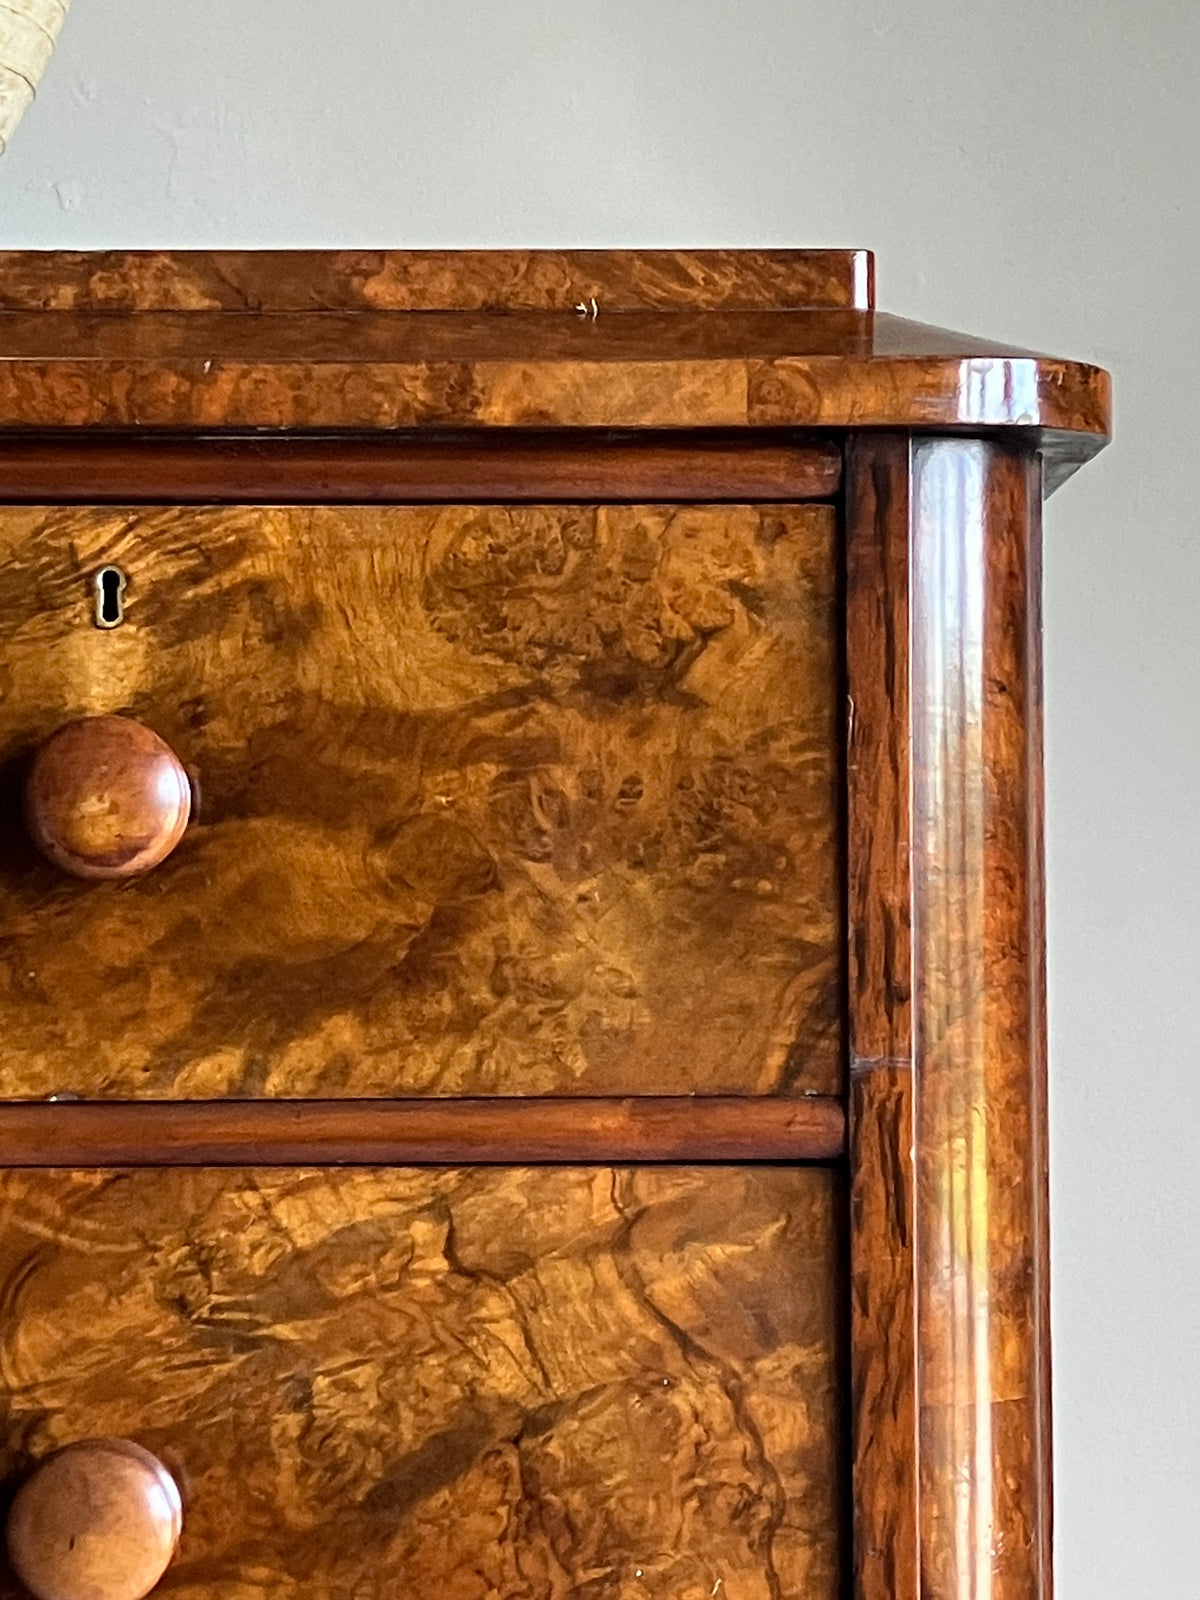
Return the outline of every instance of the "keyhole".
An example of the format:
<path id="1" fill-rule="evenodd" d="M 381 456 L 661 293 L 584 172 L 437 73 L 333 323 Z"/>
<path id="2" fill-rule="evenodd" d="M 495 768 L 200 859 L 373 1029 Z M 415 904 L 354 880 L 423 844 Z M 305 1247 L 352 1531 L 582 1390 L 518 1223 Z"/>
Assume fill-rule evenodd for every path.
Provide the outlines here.
<path id="1" fill-rule="evenodd" d="M 95 603 L 95 621 L 97 626 L 104 629 L 115 628 L 124 621 L 123 598 L 127 581 L 124 573 L 119 567 L 109 565 L 101 568 L 94 577 Z"/>

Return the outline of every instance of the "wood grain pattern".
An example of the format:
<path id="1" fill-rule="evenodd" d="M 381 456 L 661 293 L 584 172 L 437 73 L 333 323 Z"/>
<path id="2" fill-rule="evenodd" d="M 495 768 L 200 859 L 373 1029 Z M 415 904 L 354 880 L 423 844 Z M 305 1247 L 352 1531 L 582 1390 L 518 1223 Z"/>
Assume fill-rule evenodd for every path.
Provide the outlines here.
<path id="1" fill-rule="evenodd" d="M 175 848 L 187 827 L 192 803 L 189 776 L 170 748 L 156 733 L 130 718 L 104 715 L 83 718 L 63 725 L 36 751 L 25 783 L 23 813 L 29 836 L 51 863 L 73 876 L 88 879 L 126 878 L 154 868 Z"/>
<path id="2" fill-rule="evenodd" d="M 855 307 L 864 311 L 872 306 L 873 264 L 869 251 L 799 250 L 457 250 L 0 252 L 0 308 L 85 312 L 227 311 L 255 313 L 370 310 L 391 312 L 572 310 L 594 297 L 606 311 L 662 307 L 722 308 Z"/>
<path id="3" fill-rule="evenodd" d="M 0 1103 L 0 1166 L 24 1167 L 366 1165 L 568 1163 L 830 1161 L 844 1154 L 846 1116 L 840 1097 L 640 1096 L 624 1099 L 496 1099 L 327 1101 L 95 1102 Z"/>
<path id="4" fill-rule="evenodd" d="M 915 1094 L 922 1593 L 932 1600 L 985 1592 L 997 1600 L 1042 1600 L 1050 1588 L 1050 1482 L 1044 1471 L 1047 1441 L 1043 1204 L 1046 1130 L 1041 1118 L 1040 942 L 1040 737 L 1036 577 L 1041 515 L 1037 460 L 995 442 L 929 439 L 915 445 L 912 458 L 911 571 Z"/>
<path id="5" fill-rule="evenodd" d="M 918 1558 L 918 1464 L 914 1228 L 915 1179 L 913 1143 L 911 1067 L 899 1062 L 857 1065 L 851 1077 L 850 1318 L 854 1520 L 852 1546 L 855 1600 L 917 1600 L 921 1594 Z"/>
<path id="6" fill-rule="evenodd" d="M 909 443 L 905 435 L 853 435 L 848 449 L 846 554 L 848 882 L 850 1037 L 851 1058 L 863 1066 L 912 1061 L 911 965 L 909 637 L 908 611 Z"/>
<path id="7" fill-rule="evenodd" d="M 791 433 L 575 434 L 567 431 L 557 435 L 533 432 L 474 435 L 302 436 L 37 435 L 8 439 L 0 453 L 0 500 L 42 503 L 316 503 L 642 502 L 646 501 L 777 502 L 832 498 L 840 486 L 841 454 L 835 442 L 805 440 Z"/>
<path id="8" fill-rule="evenodd" d="M 183 1541 L 159 1592 L 179 1600 L 377 1597 L 435 1592 L 463 1600 L 556 1600 L 568 1594 L 698 1600 L 833 1600 L 839 1592 L 839 1427 L 834 1336 L 836 1284 L 832 1175 L 816 1168 L 251 1173 L 147 1170 L 121 1175 L 7 1173 L 0 1181 L 0 1277 L 7 1311 L 0 1339 L 5 1404 L 0 1471 L 11 1484 L 48 1450 L 86 1434 L 124 1434 L 157 1454 L 181 1480 L 185 1501 Z"/>
<path id="9" fill-rule="evenodd" d="M 1108 439 L 1112 396 L 1100 369 L 869 313 L 869 261 L 856 253 L 343 253 L 0 257 L 0 496 L 69 502 L 0 512 L 0 823 L 34 744 L 72 714 L 125 710 L 166 735 L 200 780 L 200 823 L 152 879 L 95 890 L 54 882 L 14 829 L 0 826 L 0 1011 L 8 1095 L 79 1092 L 99 1103 L 0 1106 L 0 1157 L 43 1167 L 0 1172 L 0 1358 L 9 1478 L 81 1431 L 132 1434 L 177 1466 L 189 1493 L 189 1544 L 166 1584 L 182 1594 L 362 1600 L 435 1588 L 459 1598 L 829 1600 L 852 1578 L 856 1600 L 1050 1600 L 1051 1564 L 1039 603 L 1040 499 Z M 89 577 L 103 560 L 128 568 L 129 621 L 109 635 L 90 627 Z M 848 1228 L 836 1174 L 793 1164 L 841 1145 L 842 1051 L 850 1055 Z M 836 574 L 833 508 L 795 506 L 803 483 L 826 495 L 845 443 L 846 565 Z M 835 1331 L 840 1237 L 849 1237 L 849 1395 L 838 1393 Z M 839 697 L 847 688 L 846 840 L 839 840 Z M 443 505 L 338 509 L 327 503 L 404 495 Z M 840 1438 L 853 1449 L 854 1529 L 837 1527 L 848 1484 Z M 251 509 L 292 495 L 315 509 Z"/>
<path id="10" fill-rule="evenodd" d="M 939 1600 L 986 1593 L 995 1600 L 1045 1600 L 1051 1590 L 1045 1093 L 1040 768 L 1040 476 L 1036 457 L 991 441 L 853 440 L 848 451 L 848 677 L 866 696 L 868 712 L 851 739 L 850 804 L 851 1033 L 855 1074 L 850 1128 L 854 1212 L 851 1272 L 856 1306 L 871 1305 L 852 1325 L 859 1525 L 856 1564 L 859 1600 L 892 1600 L 895 1593 Z M 913 1154 L 908 1154 L 901 1101 L 912 1067 Z M 916 1571 L 894 1529 L 907 1533 L 916 1515 Z M 889 1547 L 904 1557 L 895 1576 L 880 1563 Z M 909 1184 L 915 1164 L 915 1187 L 902 1205 L 895 1173 Z M 879 710 L 886 695 L 903 720 L 895 726 Z M 915 1318 L 916 1368 L 911 1368 L 908 1334 Z M 902 1242 L 911 1206 L 911 1245 Z M 911 999 L 899 981 L 911 970 Z"/>
<path id="11" fill-rule="evenodd" d="M 527 337 L 523 354 L 507 358 L 448 356 L 441 351 L 397 357 L 357 355 L 353 345 L 336 340 L 322 353 L 276 359 L 158 353 L 139 318 L 129 318 L 130 336 L 122 354 L 10 355 L 4 348 L 5 323 L 0 319 L 0 428 L 321 429 L 370 430 L 473 428 L 821 428 L 1012 429 L 1026 434 L 1033 449 L 1053 435 L 1056 466 L 1062 476 L 1103 448 L 1111 429 L 1111 398 L 1108 374 L 1088 365 L 1029 355 L 968 356 L 951 350 L 928 357 L 860 353 L 866 324 L 860 323 L 851 355 L 795 353 L 778 357 L 679 355 L 653 342 L 622 357 L 607 357 L 595 337 L 578 330 L 571 355 L 542 354 L 536 337 Z"/>
<path id="12" fill-rule="evenodd" d="M 912 1089 L 911 806 L 909 611 L 910 441 L 905 435 L 853 435 L 847 445 L 846 556 L 848 1023 L 850 1038 L 850 1256 L 855 1600 L 916 1600 L 921 1597 L 917 1409 L 915 1180 Z"/>
<path id="13" fill-rule="evenodd" d="M 0 511 L 0 756 L 16 787 L 24 754 L 63 722 L 86 713 L 125 711 L 162 735 L 199 780 L 199 815 L 172 856 L 146 878 L 123 884 L 70 885 L 31 852 L 10 815 L 0 840 L 0 1011 L 7 1096 L 158 1097 L 835 1092 L 841 1081 L 840 921 L 836 837 L 834 511 L 830 507 L 516 507 Z M 110 562 L 127 571 L 126 624 L 107 633 L 91 625 L 90 574 Z"/>
<path id="14" fill-rule="evenodd" d="M 489 312 L 361 313 L 272 313 L 259 316 L 230 313 L 49 314 L 41 312 L 0 312 L 0 337 L 6 358 L 189 361 L 208 358 L 247 366 L 303 361 L 391 364 L 596 363 L 627 365 L 648 360 L 771 359 L 800 356 L 869 356 L 879 341 L 874 318 L 852 311 L 697 311 L 610 312 L 595 318 L 540 311 L 498 315 Z M 978 354 L 994 353 L 994 348 L 981 343 Z"/>
<path id="15" fill-rule="evenodd" d="M 0 312 L 0 342 L 7 358 L 159 361 L 230 360 L 244 366 L 341 360 L 354 364 L 596 363 L 623 366 L 650 361 L 750 360 L 766 363 L 823 358 L 834 367 L 851 359 L 877 362 L 881 375 L 893 364 L 946 360 L 970 364 L 964 377 L 979 388 L 987 382 L 995 361 L 1023 362 L 1037 353 L 979 336 L 933 327 L 881 312 L 868 315 L 854 311 L 687 311 L 626 312 L 584 318 L 555 312 L 496 315 L 484 312 L 346 314 L 276 313 L 261 315 L 214 313 L 47 314 L 42 312 Z"/>
<path id="16" fill-rule="evenodd" d="M 1051 488 L 1104 445 L 1112 423 L 1109 379 L 1100 369 L 874 313 L 871 260 L 862 252 L 644 252 L 0 253 L 0 367 L 0 428 L 309 429 L 883 427 L 902 430 L 1010 428 L 1047 456 Z"/>
<path id="17" fill-rule="evenodd" d="M 1045 830 L 1043 588 L 1043 545 L 1041 508 L 1035 505 L 1027 545 L 1025 645 L 1029 835 L 1029 890 L 1028 927 L 1031 992 L 1030 1051 L 1032 1066 L 1030 1125 L 1035 1162 L 1031 1175 L 1030 1193 L 1035 1282 L 1037 1286 L 1037 1361 L 1039 1537 L 1043 1600 L 1053 1600 L 1054 1486 L 1051 1281 L 1050 1157 Z M 1043 485 L 1047 467 L 1043 458 Z"/>

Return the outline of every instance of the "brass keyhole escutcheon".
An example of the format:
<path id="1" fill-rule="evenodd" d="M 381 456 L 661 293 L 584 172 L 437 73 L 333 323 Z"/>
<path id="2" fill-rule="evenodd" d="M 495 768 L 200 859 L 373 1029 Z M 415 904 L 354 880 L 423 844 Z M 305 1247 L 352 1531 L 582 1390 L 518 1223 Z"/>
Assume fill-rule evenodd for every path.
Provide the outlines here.
<path id="1" fill-rule="evenodd" d="M 127 585 L 126 574 L 116 565 L 106 565 L 97 571 L 93 580 L 95 607 L 94 613 L 96 627 L 107 630 L 114 629 L 124 621 L 124 596 Z"/>

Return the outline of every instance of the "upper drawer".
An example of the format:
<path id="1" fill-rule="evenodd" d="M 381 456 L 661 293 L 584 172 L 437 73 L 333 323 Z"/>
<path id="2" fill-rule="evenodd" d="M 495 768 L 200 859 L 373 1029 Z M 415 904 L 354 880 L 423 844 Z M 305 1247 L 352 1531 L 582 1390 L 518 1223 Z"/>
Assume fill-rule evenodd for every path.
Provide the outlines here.
<path id="1" fill-rule="evenodd" d="M 0 755 L 8 775 L 0 852 L 0 1005 L 5 1095 L 148 1097 L 829 1091 L 839 1084 L 840 930 L 836 834 L 835 512 L 829 506 L 461 506 L 0 509 Z M 66 877 L 35 853 L 20 824 L 19 786 L 31 752 L 65 721 L 106 711 L 134 716 L 166 739 L 195 778 L 197 816 L 172 855 L 140 878 L 90 883 Z M 123 623 L 96 627 L 93 579 L 107 564 L 125 575 Z"/>

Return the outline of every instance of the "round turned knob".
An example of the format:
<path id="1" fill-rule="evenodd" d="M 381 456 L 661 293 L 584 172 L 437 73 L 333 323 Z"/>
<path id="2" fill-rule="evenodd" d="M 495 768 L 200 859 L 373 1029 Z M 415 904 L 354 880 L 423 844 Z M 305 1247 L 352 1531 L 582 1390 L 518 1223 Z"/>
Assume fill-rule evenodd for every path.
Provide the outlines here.
<path id="1" fill-rule="evenodd" d="M 8 1554 L 14 1571 L 36 1600 L 140 1600 L 156 1585 L 171 1561 L 181 1531 L 182 1507 L 178 1486 L 166 1467 L 151 1453 L 124 1439 L 97 1439 L 71 1444 L 45 1459 L 19 1489 L 10 1508 L 7 1525 Z"/>
<path id="2" fill-rule="evenodd" d="M 187 826 L 191 808 L 191 791 L 187 773 L 169 746 L 153 731 L 132 719 L 112 714 L 74 721 L 58 729 L 36 753 L 25 787 L 25 821 L 35 844 L 52 862 L 73 875 L 93 880 L 133 876 L 157 865 L 175 848 Z"/>

